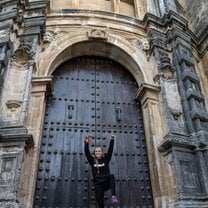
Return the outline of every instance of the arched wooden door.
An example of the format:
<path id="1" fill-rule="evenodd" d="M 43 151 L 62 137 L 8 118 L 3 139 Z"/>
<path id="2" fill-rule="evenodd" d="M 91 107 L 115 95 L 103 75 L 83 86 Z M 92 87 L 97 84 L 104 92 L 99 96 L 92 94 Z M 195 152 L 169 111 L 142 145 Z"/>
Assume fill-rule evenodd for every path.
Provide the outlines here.
<path id="1" fill-rule="evenodd" d="M 114 152 L 110 165 L 111 172 L 115 174 L 117 190 L 117 194 L 120 202 L 118 207 L 125 208 L 149 208 L 153 206 L 147 156 L 143 128 L 143 123 L 139 104 L 135 99 L 135 92 L 137 88 L 137 84 L 131 74 L 119 64 L 107 59 L 98 57 L 82 57 L 75 58 L 61 65 L 54 73 L 53 85 L 54 89 L 52 96 L 47 99 L 41 149 L 34 204 L 34 208 L 91 208 L 96 207 L 91 171 L 84 154 L 84 146 L 83 141 L 85 136 L 89 133 L 94 134 L 96 139 L 91 144 L 92 150 L 95 145 L 100 145 L 107 149 L 109 142 L 108 138 L 112 134 L 117 135 Z M 110 192 L 105 195 L 106 207 L 111 207 L 110 200 Z"/>

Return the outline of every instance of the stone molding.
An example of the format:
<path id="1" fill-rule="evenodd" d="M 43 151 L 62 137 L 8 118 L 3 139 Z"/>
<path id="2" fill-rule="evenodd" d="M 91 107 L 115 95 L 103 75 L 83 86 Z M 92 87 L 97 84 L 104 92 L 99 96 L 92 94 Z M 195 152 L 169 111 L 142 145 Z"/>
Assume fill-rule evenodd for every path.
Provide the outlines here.
<path id="1" fill-rule="evenodd" d="M 152 85 L 144 83 L 143 84 L 142 83 L 136 93 L 135 97 L 139 100 L 140 100 L 143 106 L 145 102 L 150 99 L 151 100 L 159 101 L 157 100 L 159 100 L 158 96 L 160 91 L 160 87 L 156 85 Z"/>
<path id="2" fill-rule="evenodd" d="M 161 153 L 162 152 L 169 150 L 171 147 L 176 146 L 181 147 L 185 147 L 190 149 L 194 149 L 195 148 L 195 144 L 190 138 L 185 135 L 181 135 L 177 134 L 179 135 L 172 133 L 168 133 L 168 134 L 164 136 L 162 143 L 159 145 L 158 149 Z"/>
<path id="3" fill-rule="evenodd" d="M 33 136 L 30 134 L 28 134 L 26 129 L 24 128 L 1 128 L 0 131 L 0 142 L 1 146 L 5 147 L 5 145 L 7 146 L 11 146 L 10 142 L 11 143 L 16 142 L 18 145 L 18 142 L 23 142 L 27 145 L 25 146 L 33 146 L 34 144 L 33 140 Z"/>
<path id="4" fill-rule="evenodd" d="M 40 77 L 41 76 L 37 77 L 33 77 L 32 80 L 32 93 L 37 93 L 42 92 L 46 93 L 46 95 L 52 94 L 51 93 L 53 89 L 52 82 L 52 80 L 53 76 L 44 77 Z"/>

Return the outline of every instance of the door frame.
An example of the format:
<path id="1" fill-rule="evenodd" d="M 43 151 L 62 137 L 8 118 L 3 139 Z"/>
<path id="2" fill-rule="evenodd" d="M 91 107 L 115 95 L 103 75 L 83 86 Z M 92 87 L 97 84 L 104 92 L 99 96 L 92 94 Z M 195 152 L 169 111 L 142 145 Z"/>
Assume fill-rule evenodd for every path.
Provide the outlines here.
<path id="1" fill-rule="evenodd" d="M 154 85 L 153 78 L 154 73 L 142 66 L 153 66 L 153 62 L 148 62 L 144 53 L 140 51 L 136 54 L 130 43 L 126 40 L 117 38 L 117 40 L 111 38 L 109 33 L 108 40 L 103 40 L 97 39 L 89 40 L 89 37 L 75 37 L 77 38 L 59 40 L 60 47 L 54 51 L 54 54 L 42 54 L 41 58 L 37 65 L 37 69 L 32 80 L 31 95 L 28 108 L 29 112 L 27 120 L 27 127 L 30 133 L 33 134 L 35 146 L 26 152 L 21 173 L 20 182 L 23 188 L 19 190 L 19 201 L 27 207 L 32 207 L 35 192 L 35 188 L 37 173 L 43 123 L 45 112 L 45 104 L 46 98 L 52 89 L 52 73 L 60 64 L 73 57 L 85 55 L 89 55 L 101 56 L 112 59 L 121 64 L 132 74 L 140 87 L 134 97 L 142 103 L 142 109 L 146 143 L 149 162 L 150 175 L 152 187 L 153 199 L 155 207 L 160 203 L 162 197 L 166 196 L 163 176 L 167 170 L 162 166 L 163 162 L 163 155 L 158 152 L 158 145 L 161 141 L 163 137 L 163 128 L 157 125 L 163 123 L 160 111 L 162 107 L 160 100 L 160 90 L 158 86 Z M 112 53 L 106 53 L 92 47 L 93 51 L 87 50 L 83 52 L 80 51 L 74 54 L 71 53 L 76 49 L 83 46 L 87 42 L 88 47 L 92 44 L 100 44 L 107 47 L 111 46 Z M 23 173 L 31 168 L 30 179 L 26 185 L 24 182 L 25 174 Z M 113 51 L 117 51 L 121 57 L 117 56 Z"/>

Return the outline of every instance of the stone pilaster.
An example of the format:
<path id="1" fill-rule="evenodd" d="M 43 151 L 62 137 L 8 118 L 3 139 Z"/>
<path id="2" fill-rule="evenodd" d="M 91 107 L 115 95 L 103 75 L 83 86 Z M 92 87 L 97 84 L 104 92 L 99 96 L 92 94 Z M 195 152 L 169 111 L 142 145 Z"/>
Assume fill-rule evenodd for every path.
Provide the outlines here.
<path id="1" fill-rule="evenodd" d="M 43 0 L 37 1 L 31 1 L 3 0 L 0 4 L 1 8 L 0 21 L 0 33 L 3 37 L 0 41 L 0 79 L 4 79 L 3 88 L 1 91 L 0 126 L 0 154 L 1 158 L 0 177 L 0 203 L 2 208 L 18 207 L 23 207 L 18 201 L 19 184 L 21 175 L 24 175 L 21 170 L 24 165 L 24 158 L 23 156 L 28 154 L 32 148 L 28 148 L 28 144 L 32 137 L 28 132 L 26 125 L 26 120 L 28 108 L 28 104 L 30 97 L 32 74 L 36 69 L 35 60 L 37 51 L 38 51 L 45 25 L 45 12 L 47 5 L 47 1 Z"/>
<path id="2" fill-rule="evenodd" d="M 207 180 L 207 165 L 205 161 L 207 161 L 206 154 L 204 154 L 207 148 L 208 136 L 207 132 L 208 118 L 208 114 L 205 107 L 204 97 L 201 91 L 200 82 L 199 78 L 196 72 L 193 56 L 191 39 L 189 35 L 185 32 L 183 27 L 178 24 L 173 24 L 171 30 L 167 34 L 167 39 L 173 49 L 172 55 L 173 65 L 177 72 L 177 81 L 182 101 L 183 113 L 186 123 L 187 139 L 181 139 L 178 143 L 181 143 L 180 148 L 171 149 L 176 156 L 176 170 L 178 174 L 178 182 L 180 189 L 179 196 L 180 204 L 188 204 L 185 207 L 189 205 L 189 201 L 192 200 L 197 207 L 202 207 L 202 202 L 208 203 Z M 188 147 L 183 145 L 185 141 L 190 146 Z"/>
<path id="3" fill-rule="evenodd" d="M 146 142 L 147 146 L 148 156 L 151 178 L 153 196 L 155 204 L 155 207 L 164 207 L 165 202 L 166 200 L 165 196 L 166 196 L 165 184 L 163 183 L 164 173 L 165 171 L 163 165 L 163 159 L 160 153 L 157 148 L 161 141 L 163 129 L 162 130 L 161 124 L 163 120 L 161 116 L 159 95 L 160 91 L 159 87 L 155 85 L 142 84 L 138 90 L 136 94 L 137 99 L 140 100 L 142 108 L 143 117 L 145 133 Z"/>
<path id="4" fill-rule="evenodd" d="M 166 122 L 167 124 L 165 132 L 167 133 L 186 135 L 185 123 L 182 114 L 182 109 L 180 96 L 179 91 L 177 85 L 176 71 L 171 62 L 170 54 L 170 50 L 166 42 L 166 35 L 161 32 L 153 29 L 149 29 L 150 48 L 150 52 L 155 58 L 157 63 L 158 69 L 158 73 L 153 80 L 161 86 L 162 101 L 165 111 Z"/>
<path id="5" fill-rule="evenodd" d="M 28 134 L 26 129 L 22 128 L 14 129 L 6 128 L 8 129 L 0 129 L 0 159 L 1 163 L 0 176 L 0 200 L 1 208 L 20 208 L 22 207 L 18 201 L 17 195 L 19 187 L 19 180 L 21 172 L 22 165 L 22 161 L 27 147 L 28 148 L 33 145 L 33 142 L 32 135 Z"/>
<path id="6" fill-rule="evenodd" d="M 178 84 L 182 100 L 183 109 L 184 111 L 184 115 L 186 119 L 186 124 L 188 133 L 191 134 L 195 132 L 201 132 L 201 134 L 206 140 L 208 125 L 208 114 L 206 110 L 205 105 L 204 98 L 201 91 L 200 82 L 198 75 L 196 74 L 195 63 L 194 63 L 190 36 L 183 31 L 183 28 L 177 27 L 179 26 L 174 26 L 168 34 L 168 40 L 171 41 L 173 49 L 173 64 L 177 71 L 178 80 Z"/>
<path id="7" fill-rule="evenodd" d="M 0 3 L 1 12 L 0 13 L 0 94 L 1 96 L 3 85 L 4 87 L 4 81 L 6 74 L 8 66 L 8 64 L 10 61 L 11 56 L 13 49 L 14 44 L 12 38 L 11 40 L 10 34 L 15 34 L 15 28 L 19 28 L 17 27 L 22 23 L 23 19 L 23 18 L 20 11 L 21 5 L 19 0 L 2 0 Z"/>
<path id="8" fill-rule="evenodd" d="M 15 18 L 17 18 L 20 10 L 24 19 L 21 26 L 19 25 L 18 37 L 18 41 L 16 40 L 17 45 L 14 52 L 11 60 L 9 60 L 10 64 L 9 67 L 10 69 L 7 74 L 6 80 L 10 80 L 5 83 L 1 101 L 1 126 L 13 126 L 24 125 L 27 110 L 29 93 L 30 93 L 30 88 L 32 76 L 33 71 L 35 71 L 35 62 L 36 52 L 38 51 L 38 47 L 41 42 L 41 38 L 44 32 L 45 22 L 45 12 L 47 5 L 47 1 L 43 0 L 38 1 L 28 1 L 22 2 L 21 7 L 18 1 L 5 1 L 4 7 L 6 5 L 10 6 L 11 2 L 15 5 L 19 6 L 14 10 L 12 14 L 16 11 Z M 14 27 L 14 22 L 11 22 L 11 27 Z"/>
<path id="9" fill-rule="evenodd" d="M 176 180 L 175 193 L 170 198 L 167 206 L 174 207 L 190 207 L 190 205 L 199 208 L 207 204 L 207 174 L 205 173 L 207 169 L 206 161 L 207 135 L 207 113 L 205 109 L 204 97 L 201 92 L 199 79 L 196 73 L 192 52 L 192 46 L 190 34 L 184 31 L 188 31 L 187 21 L 175 13 L 171 12 L 163 19 L 167 28 L 165 26 L 156 29 L 152 24 L 149 29 L 150 49 L 150 55 L 154 55 L 158 66 L 158 74 L 155 78 L 155 82 L 159 84 L 161 88 L 162 103 L 165 110 L 165 115 L 167 126 L 163 136 L 163 140 L 159 146 L 159 151 L 163 152 L 165 158 L 172 165 Z"/>

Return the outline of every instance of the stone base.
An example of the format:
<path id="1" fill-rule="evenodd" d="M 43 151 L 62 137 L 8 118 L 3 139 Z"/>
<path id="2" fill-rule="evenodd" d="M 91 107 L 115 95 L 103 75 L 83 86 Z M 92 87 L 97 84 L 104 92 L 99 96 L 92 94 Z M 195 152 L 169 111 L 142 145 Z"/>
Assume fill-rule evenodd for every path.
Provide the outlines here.
<path id="1" fill-rule="evenodd" d="M 168 205 L 168 208 L 208 208 L 208 201 L 203 202 L 188 200 L 190 201 L 181 201 L 173 203 Z"/>

